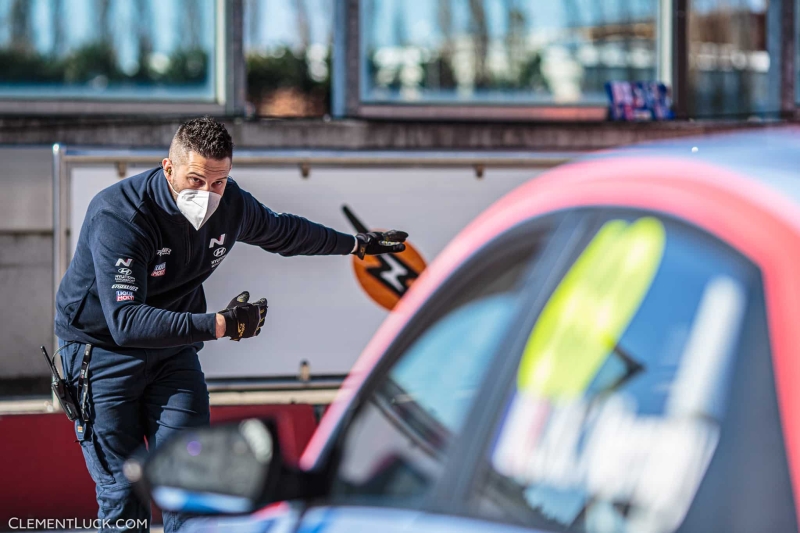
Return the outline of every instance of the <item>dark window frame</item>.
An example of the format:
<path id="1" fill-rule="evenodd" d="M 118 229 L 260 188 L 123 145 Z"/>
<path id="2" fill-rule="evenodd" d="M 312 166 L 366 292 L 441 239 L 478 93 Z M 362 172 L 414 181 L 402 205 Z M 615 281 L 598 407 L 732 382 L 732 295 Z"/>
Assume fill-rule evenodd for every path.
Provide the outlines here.
<path id="1" fill-rule="evenodd" d="M 345 116 L 354 118 L 388 120 L 447 120 L 464 121 L 487 120 L 502 122 L 534 121 L 539 122 L 585 122 L 594 123 L 607 121 L 608 106 L 591 103 L 559 104 L 490 104 L 482 103 L 450 104 L 432 102 L 420 104 L 371 102 L 362 100 L 364 69 L 361 59 L 361 0 L 343 0 L 347 4 L 345 16 L 347 20 L 346 35 L 342 41 L 346 42 L 345 61 L 347 71 L 341 84 L 346 92 L 345 101 Z M 656 48 L 657 52 L 664 44 L 671 48 L 674 58 L 676 41 L 671 33 L 665 33 L 666 21 L 661 20 L 661 10 L 659 6 L 656 22 Z M 663 71 L 675 69 L 673 65 L 661 66 L 656 64 L 656 78 L 660 78 Z M 667 82 L 671 81 L 675 74 L 669 73 Z M 334 116 L 341 117 L 338 113 L 334 109 Z M 673 15 L 677 11 L 673 5 Z"/>

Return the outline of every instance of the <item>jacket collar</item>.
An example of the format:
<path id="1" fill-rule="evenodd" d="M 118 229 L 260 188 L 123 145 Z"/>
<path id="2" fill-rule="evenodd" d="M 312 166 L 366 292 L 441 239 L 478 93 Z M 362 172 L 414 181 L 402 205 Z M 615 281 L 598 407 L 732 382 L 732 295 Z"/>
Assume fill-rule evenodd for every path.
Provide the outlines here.
<path id="1" fill-rule="evenodd" d="M 169 185 L 162 168 L 157 168 L 151 177 L 149 188 L 151 197 L 154 199 L 156 204 L 168 215 L 185 221 L 185 219 L 177 206 L 177 204 L 172 195 Z"/>

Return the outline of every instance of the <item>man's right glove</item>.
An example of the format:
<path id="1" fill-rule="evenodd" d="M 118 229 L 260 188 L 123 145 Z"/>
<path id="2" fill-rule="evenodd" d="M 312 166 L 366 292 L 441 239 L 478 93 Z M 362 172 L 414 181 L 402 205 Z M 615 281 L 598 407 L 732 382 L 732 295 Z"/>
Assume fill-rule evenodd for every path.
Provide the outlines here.
<path id="1" fill-rule="evenodd" d="M 409 234 L 395 230 L 391 230 L 386 232 L 379 232 L 359 233 L 355 236 L 356 240 L 356 248 L 352 253 L 363 260 L 366 255 L 373 255 L 402 252 L 406 248 L 404 243 Z"/>
<path id="2" fill-rule="evenodd" d="M 219 313 L 225 318 L 226 327 L 224 336 L 229 337 L 234 341 L 255 336 L 259 334 L 264 323 L 268 308 L 267 300 L 263 298 L 254 303 L 248 303 L 250 295 L 248 291 L 245 291 L 229 302 L 228 307 Z"/>

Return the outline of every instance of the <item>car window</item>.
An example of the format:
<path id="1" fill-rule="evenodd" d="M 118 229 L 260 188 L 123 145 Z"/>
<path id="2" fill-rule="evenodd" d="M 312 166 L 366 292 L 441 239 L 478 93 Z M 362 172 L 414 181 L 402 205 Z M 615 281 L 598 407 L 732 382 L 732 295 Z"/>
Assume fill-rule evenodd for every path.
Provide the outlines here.
<path id="1" fill-rule="evenodd" d="M 513 384 L 488 452 L 487 465 L 475 481 L 472 500 L 477 515 L 548 531 L 624 532 L 673 531 L 681 524 L 717 447 L 732 364 L 743 325 L 754 267 L 733 250 L 695 228 L 655 216 L 619 216 L 604 223 L 565 274 L 530 329 Z"/>
<path id="2" fill-rule="evenodd" d="M 389 373 L 383 392 L 392 392 L 384 396 L 397 404 L 407 403 L 423 410 L 427 417 L 434 418 L 449 433 L 457 432 L 460 428 L 476 387 L 480 384 L 485 369 L 489 364 L 491 355 L 505 332 L 514 310 L 514 296 L 510 294 L 501 294 L 471 302 L 459 308 L 441 320 L 418 339 Z"/>
<path id="3" fill-rule="evenodd" d="M 486 378 L 498 346 L 506 335 L 518 309 L 519 288 L 533 256 L 539 252 L 550 234 L 551 222 L 542 221 L 535 231 L 515 232 L 499 239 L 453 276 L 415 316 L 415 323 L 408 326 L 384 358 L 390 362 L 360 405 L 341 440 L 339 463 L 334 474 L 331 498 L 368 504 L 418 506 L 440 474 L 451 443 L 462 427 L 480 386 Z"/>

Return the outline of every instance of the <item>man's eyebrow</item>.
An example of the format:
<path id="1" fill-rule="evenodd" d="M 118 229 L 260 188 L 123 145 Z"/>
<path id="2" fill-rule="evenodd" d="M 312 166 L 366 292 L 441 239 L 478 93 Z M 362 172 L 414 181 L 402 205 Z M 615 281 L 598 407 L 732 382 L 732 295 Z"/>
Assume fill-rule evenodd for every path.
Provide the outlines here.
<path id="1" fill-rule="evenodd" d="M 204 175 L 199 173 L 195 171 L 189 171 L 187 174 L 187 176 L 192 175 L 199 177 L 203 179 L 206 179 Z"/>

